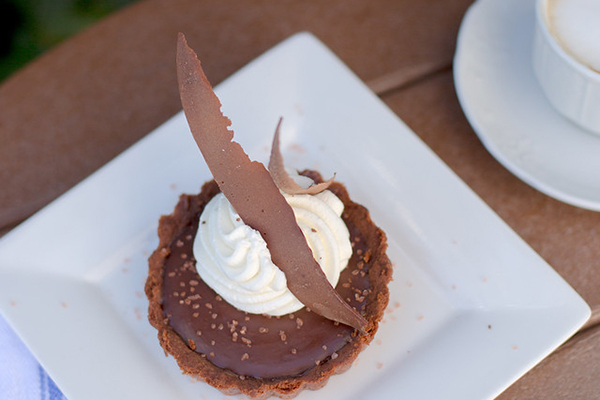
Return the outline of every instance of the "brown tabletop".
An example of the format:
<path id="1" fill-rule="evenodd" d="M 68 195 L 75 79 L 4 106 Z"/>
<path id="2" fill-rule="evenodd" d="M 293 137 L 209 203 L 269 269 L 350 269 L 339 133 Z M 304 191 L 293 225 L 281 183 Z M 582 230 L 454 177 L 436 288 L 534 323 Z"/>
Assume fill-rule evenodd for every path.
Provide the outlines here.
<path id="1" fill-rule="evenodd" d="M 462 113 L 455 94 L 451 70 L 457 32 L 463 15 L 473 0 L 383 0 L 284 1 L 250 0 L 145 0 L 107 18 L 33 62 L 0 86 L 0 233 L 4 233 L 81 180 L 180 110 L 174 66 L 176 32 L 185 32 L 189 42 L 203 60 L 207 76 L 215 85 L 257 56 L 295 32 L 306 30 L 315 34 L 386 102 L 456 173 L 579 292 L 594 311 L 591 321 L 575 336 L 500 395 L 499 399 L 533 399 L 598 398 L 600 394 L 600 317 L 600 213 L 584 210 L 556 201 L 526 185 L 501 166 L 484 148 Z"/>

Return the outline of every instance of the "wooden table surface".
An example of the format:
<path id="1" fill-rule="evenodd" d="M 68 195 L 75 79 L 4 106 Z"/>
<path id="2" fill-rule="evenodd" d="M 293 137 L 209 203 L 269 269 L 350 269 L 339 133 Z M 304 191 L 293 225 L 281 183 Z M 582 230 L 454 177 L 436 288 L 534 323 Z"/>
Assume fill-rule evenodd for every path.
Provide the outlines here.
<path id="1" fill-rule="evenodd" d="M 386 102 L 485 202 L 546 260 L 583 296 L 593 310 L 592 319 L 571 339 L 500 395 L 498 399 L 600 399 L 600 225 L 600 213 L 580 209 L 554 200 L 526 185 L 501 166 L 484 148 L 467 121 L 457 101 L 452 76 L 452 60 L 460 21 L 473 0 L 331 0 L 280 1 L 258 0 L 144 0 L 114 14 L 29 64 L 0 86 L 0 235 L 63 193 L 180 110 L 174 65 L 176 33 L 182 30 L 203 61 L 207 76 L 215 85 L 277 43 L 296 32 L 305 30 L 314 33 Z"/>

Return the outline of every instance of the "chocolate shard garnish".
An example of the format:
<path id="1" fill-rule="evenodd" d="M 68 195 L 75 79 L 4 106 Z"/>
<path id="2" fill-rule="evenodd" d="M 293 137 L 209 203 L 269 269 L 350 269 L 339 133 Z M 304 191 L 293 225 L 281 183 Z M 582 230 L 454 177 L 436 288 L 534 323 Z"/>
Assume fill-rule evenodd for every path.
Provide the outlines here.
<path id="1" fill-rule="evenodd" d="M 364 333 L 367 321 L 344 301 L 334 289 L 315 260 L 303 234 L 297 224 L 292 209 L 285 200 L 264 165 L 258 162 L 252 162 L 238 143 L 232 141 L 233 133 L 229 128 L 232 122 L 221 113 L 221 104 L 201 68 L 201 64 L 193 50 L 188 46 L 184 36 L 181 32 L 178 37 L 177 60 L 177 71 L 181 101 L 190 129 L 215 180 L 221 190 L 245 223 L 260 232 L 266 242 L 271 254 L 272 261 L 285 273 L 289 290 L 307 307 L 326 318 L 351 326 Z"/>
<path id="2" fill-rule="evenodd" d="M 309 194 L 313 195 L 319 193 L 328 188 L 333 181 L 334 177 L 327 181 L 311 186 L 308 188 L 304 188 L 297 184 L 289 175 L 285 169 L 283 158 L 280 149 L 280 140 L 279 140 L 282 118 L 280 118 L 276 128 L 272 144 L 271 153 L 268 168 L 272 178 L 278 188 L 288 194 Z"/>

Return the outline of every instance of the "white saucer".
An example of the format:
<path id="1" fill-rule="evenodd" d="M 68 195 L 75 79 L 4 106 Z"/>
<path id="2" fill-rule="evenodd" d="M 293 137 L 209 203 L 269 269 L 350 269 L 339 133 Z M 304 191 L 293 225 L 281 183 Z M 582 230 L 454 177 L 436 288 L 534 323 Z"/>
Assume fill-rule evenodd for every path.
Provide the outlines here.
<path id="1" fill-rule="evenodd" d="M 454 64 L 454 80 L 459 101 L 474 130 L 490 153 L 509 170 L 529 185 L 554 198 L 579 207 L 600 211 L 600 137 L 583 130 L 557 113 L 546 99 L 533 73 L 531 55 L 535 20 L 534 11 L 535 0 L 479 0 L 471 6 L 464 18 L 459 32 Z"/>

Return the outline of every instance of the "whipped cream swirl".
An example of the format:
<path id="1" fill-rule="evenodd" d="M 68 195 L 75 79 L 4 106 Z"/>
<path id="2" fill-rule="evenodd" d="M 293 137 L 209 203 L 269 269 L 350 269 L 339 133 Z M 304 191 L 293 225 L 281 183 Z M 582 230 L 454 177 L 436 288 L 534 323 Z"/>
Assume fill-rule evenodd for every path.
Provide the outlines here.
<path id="1" fill-rule="evenodd" d="M 200 218 L 198 230 L 193 247 L 197 270 L 202 279 L 225 300 L 238 309 L 251 313 L 278 316 L 294 312 L 305 306 L 288 290 L 285 274 L 273 263 L 265 241 L 258 232 L 245 224 L 223 194 L 219 193 L 206 206 Z M 296 220 L 304 235 L 316 261 L 318 262 L 332 286 L 336 286 L 341 272 L 346 266 L 352 253 L 349 231 L 341 218 L 344 206 L 340 199 L 328 190 L 315 195 L 290 195 L 282 193 L 294 212 Z M 294 179 L 307 186 L 313 181 L 308 178 L 296 175 Z"/>

